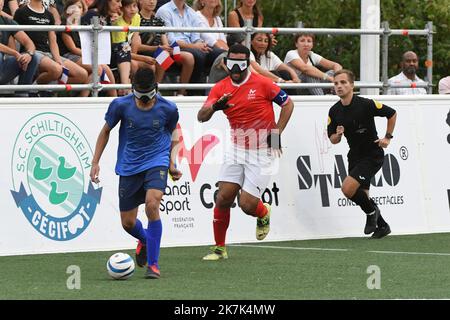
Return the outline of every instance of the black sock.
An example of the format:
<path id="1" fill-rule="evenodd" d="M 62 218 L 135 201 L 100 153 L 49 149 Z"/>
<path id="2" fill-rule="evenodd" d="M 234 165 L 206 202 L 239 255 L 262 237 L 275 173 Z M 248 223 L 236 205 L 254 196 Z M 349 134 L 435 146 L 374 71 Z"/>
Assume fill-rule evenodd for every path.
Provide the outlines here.
<path id="1" fill-rule="evenodd" d="M 381 214 L 380 212 L 377 222 L 378 227 L 383 227 L 387 225 L 386 221 L 385 221 L 381 215 Z M 375 207 L 378 207 L 376 203 L 375 203 L 373 199 L 370 199 L 372 203 Z"/>
<path id="2" fill-rule="evenodd" d="M 362 210 L 367 214 L 369 214 L 375 211 L 375 207 L 371 200 L 363 190 L 364 189 L 359 188 L 356 192 L 350 200 L 351 200 L 361 207 Z"/>

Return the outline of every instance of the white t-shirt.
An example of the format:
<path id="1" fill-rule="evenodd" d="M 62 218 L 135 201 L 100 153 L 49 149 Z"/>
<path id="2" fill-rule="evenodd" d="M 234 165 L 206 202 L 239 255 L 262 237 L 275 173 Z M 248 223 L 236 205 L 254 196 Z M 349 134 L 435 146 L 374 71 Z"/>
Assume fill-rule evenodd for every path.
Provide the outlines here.
<path id="1" fill-rule="evenodd" d="M 208 46 L 213 47 L 217 40 L 223 40 L 226 44 L 226 37 L 224 33 L 200 33 L 200 35 L 201 39 L 205 41 L 205 42 Z M 208 20 L 200 11 L 197 11 L 196 13 L 200 20 L 199 27 L 208 28 L 210 28 Z M 223 28 L 223 24 L 220 18 L 221 17 L 216 16 L 214 19 L 214 23 L 212 27 L 213 28 Z"/>
<path id="2" fill-rule="evenodd" d="M 55 6 L 55 1 L 57 0 L 43 0 L 43 4 L 44 8 L 48 10 L 50 6 Z M 32 1 L 30 0 L 19 0 L 19 6 L 21 6 L 25 4 L 28 4 Z"/>
<path id="3" fill-rule="evenodd" d="M 269 71 L 273 70 L 277 70 L 282 63 L 283 63 L 279 57 L 275 54 L 273 52 L 269 51 L 269 56 L 268 56 L 265 54 L 260 56 L 260 64 L 262 68 Z"/>
<path id="4" fill-rule="evenodd" d="M 311 51 L 309 54 L 309 58 L 306 64 L 308 65 L 312 65 L 316 66 L 321 64 L 320 63 L 323 58 L 322 56 Z M 286 55 L 284 62 L 285 63 L 293 67 L 292 65 L 292 61 L 298 59 L 302 59 L 299 55 L 297 50 L 290 50 Z M 296 68 L 293 69 L 296 70 L 297 74 L 301 74 L 301 72 Z"/>
<path id="5" fill-rule="evenodd" d="M 427 92 L 425 88 L 414 88 L 408 87 L 410 88 L 389 88 L 387 94 L 392 95 L 420 95 L 427 94 Z M 413 81 L 406 77 L 406 75 L 402 72 L 396 76 L 393 77 L 388 80 L 388 84 L 391 85 L 393 84 L 400 85 L 400 84 L 409 86 L 413 83 L 420 84 L 424 84 L 425 82 L 416 75 L 414 81 Z"/>

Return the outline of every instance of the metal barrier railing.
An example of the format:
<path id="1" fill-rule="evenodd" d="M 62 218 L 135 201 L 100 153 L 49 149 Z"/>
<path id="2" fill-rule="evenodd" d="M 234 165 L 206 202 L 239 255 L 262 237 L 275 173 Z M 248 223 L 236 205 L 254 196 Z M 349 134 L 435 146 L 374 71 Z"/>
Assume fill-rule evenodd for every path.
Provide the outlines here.
<path id="1" fill-rule="evenodd" d="M 433 22 L 428 22 L 423 30 L 417 29 L 410 30 L 402 29 L 390 29 L 388 22 L 382 22 L 382 29 L 348 29 L 326 28 L 256 28 L 251 26 L 251 21 L 246 21 L 246 26 L 241 28 L 190 28 L 168 27 L 136 27 L 102 26 L 99 21 L 98 17 L 93 17 L 92 25 L 80 26 L 54 26 L 16 25 L 0 25 L 0 30 L 20 31 L 54 31 L 58 32 L 85 31 L 93 32 L 92 48 L 94 53 L 98 53 L 99 37 L 99 32 L 129 32 L 184 32 L 214 33 L 218 32 L 227 33 L 247 33 L 246 43 L 248 47 L 251 34 L 256 33 L 287 34 L 303 33 L 345 35 L 380 35 L 382 39 L 382 76 L 381 82 L 371 83 L 355 82 L 355 87 L 364 88 L 381 88 L 385 94 L 388 88 L 407 88 L 412 87 L 427 88 L 428 93 L 432 93 L 432 82 L 433 32 Z M 423 84 L 403 85 L 388 85 L 388 57 L 389 37 L 394 35 L 411 36 L 427 36 L 427 82 Z M 92 84 L 54 85 L 0 85 L 0 91 L 18 91 L 41 90 L 70 91 L 91 90 L 94 96 L 98 96 L 99 90 L 116 89 L 130 89 L 131 85 L 122 84 L 106 85 L 100 84 L 97 72 L 92 72 Z M 160 89 L 209 89 L 214 84 L 181 84 L 161 84 Z M 302 83 L 290 84 L 282 83 L 279 87 L 300 89 L 305 88 L 331 88 L 334 84 L 328 83 Z M 93 54 L 92 65 L 93 70 L 98 70 L 98 54 Z"/>

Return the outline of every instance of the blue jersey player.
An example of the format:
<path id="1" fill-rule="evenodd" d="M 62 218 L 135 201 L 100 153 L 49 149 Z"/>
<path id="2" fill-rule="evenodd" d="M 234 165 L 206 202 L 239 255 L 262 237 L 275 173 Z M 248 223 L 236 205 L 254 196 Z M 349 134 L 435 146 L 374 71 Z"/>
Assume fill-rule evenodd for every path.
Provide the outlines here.
<path id="1" fill-rule="evenodd" d="M 157 279 L 161 276 L 158 264 L 162 231 L 162 225 L 159 213 L 159 208 L 167 182 L 168 172 L 176 182 L 182 174 L 175 166 L 174 162 L 178 140 L 178 136 L 176 128 L 179 117 L 178 110 L 175 104 L 165 99 L 158 94 L 153 71 L 149 69 L 139 69 L 134 76 L 132 81 L 133 93 L 126 96 L 117 98 L 112 101 L 105 116 L 105 123 L 97 139 L 90 175 L 92 181 L 97 183 L 100 170 L 99 163 L 102 154 L 109 140 L 110 131 L 120 122 L 119 141 L 115 171 L 120 176 L 119 185 L 119 203 L 122 226 L 129 234 L 138 239 L 138 245 L 136 251 L 136 264 L 141 267 L 147 265 L 146 278 Z M 148 220 L 148 225 L 146 230 L 137 218 L 138 206 L 145 202 L 145 210 Z"/>

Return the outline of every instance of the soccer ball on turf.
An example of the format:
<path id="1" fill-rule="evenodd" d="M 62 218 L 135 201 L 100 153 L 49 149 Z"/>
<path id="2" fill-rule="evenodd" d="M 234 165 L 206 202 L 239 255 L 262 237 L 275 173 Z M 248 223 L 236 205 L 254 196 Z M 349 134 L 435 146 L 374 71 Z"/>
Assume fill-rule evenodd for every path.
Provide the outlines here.
<path id="1" fill-rule="evenodd" d="M 130 278 L 133 274 L 135 270 L 135 265 L 134 261 L 131 256 L 125 253 L 120 252 L 112 255 L 109 259 L 107 263 L 107 270 L 109 275 L 113 278 L 117 280 L 124 280 Z"/>

